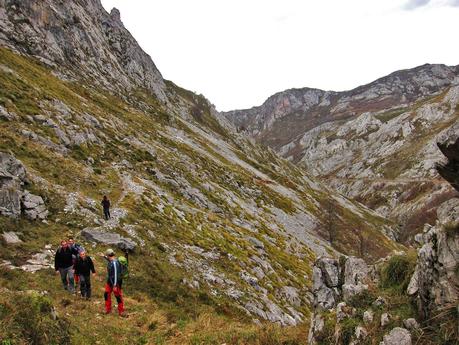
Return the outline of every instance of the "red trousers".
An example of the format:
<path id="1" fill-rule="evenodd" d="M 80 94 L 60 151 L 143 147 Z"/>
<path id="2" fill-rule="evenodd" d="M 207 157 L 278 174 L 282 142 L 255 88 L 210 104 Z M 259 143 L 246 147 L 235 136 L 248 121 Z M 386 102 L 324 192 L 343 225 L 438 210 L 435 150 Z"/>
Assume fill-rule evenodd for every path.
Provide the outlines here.
<path id="1" fill-rule="evenodd" d="M 120 287 L 118 286 L 112 286 L 107 283 L 105 286 L 105 291 L 104 295 L 105 303 L 105 308 L 107 313 L 110 313 L 112 308 L 111 297 L 111 293 L 113 292 L 117 301 L 119 314 L 123 313 L 124 311 L 124 304 L 122 296 L 122 291 Z"/>

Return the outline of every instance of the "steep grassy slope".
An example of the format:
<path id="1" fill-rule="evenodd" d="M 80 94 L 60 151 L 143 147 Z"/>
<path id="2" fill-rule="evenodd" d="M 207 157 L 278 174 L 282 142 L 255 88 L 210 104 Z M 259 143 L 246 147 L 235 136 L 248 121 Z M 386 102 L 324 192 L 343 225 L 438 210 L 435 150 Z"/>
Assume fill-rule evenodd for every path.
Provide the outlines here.
<path id="1" fill-rule="evenodd" d="M 311 264 L 317 255 L 334 252 L 328 241 L 327 223 L 333 225 L 333 247 L 344 252 L 360 254 L 371 261 L 398 247 L 384 233 L 390 233 L 390 223 L 362 206 L 328 190 L 270 151 L 263 150 L 231 132 L 214 117 L 212 109 L 204 98 L 167 83 L 168 102 L 160 101 L 141 88 L 119 97 L 85 83 L 60 80 L 51 70 L 32 59 L 0 48 L 0 106 L 9 113 L 12 120 L 0 119 L 0 151 L 12 154 L 26 166 L 29 182 L 26 189 L 43 197 L 51 214 L 45 222 L 0 217 L 1 230 L 17 232 L 24 243 L 12 245 L 0 239 L 0 262 L 9 261 L 9 266 L 20 267 L 49 244 L 54 248 L 61 238 L 72 235 L 95 255 L 101 278 L 104 261 L 98 257 L 108 246 L 86 241 L 80 234 L 83 229 L 98 229 L 105 232 L 115 232 L 136 242 L 138 246 L 130 257 L 132 274 L 126 286 L 127 304 L 130 316 L 127 320 L 103 319 L 100 289 L 102 282 L 95 280 L 95 301 L 83 304 L 61 292 L 58 279 L 49 268 L 33 274 L 1 267 L 0 282 L 4 290 L 0 304 L 4 308 L 14 309 L 10 299 L 27 299 L 26 290 L 47 291 L 47 298 L 66 322 L 70 322 L 71 343 L 83 344 L 85 333 L 108 343 L 115 339 L 122 343 L 226 343 L 280 344 L 284 338 L 300 339 L 306 327 L 302 326 L 281 336 L 276 328 L 259 328 L 250 323 L 253 319 L 274 321 L 285 325 L 297 324 L 308 317 Z M 113 204 L 111 221 L 105 222 L 101 219 L 100 197 L 108 194 Z M 2 322 L 21 323 L 20 318 L 2 316 Z M 12 339 L 23 331 L 14 328 L 8 336 Z M 330 212 L 324 212 L 325 206 L 331 204 Z"/>

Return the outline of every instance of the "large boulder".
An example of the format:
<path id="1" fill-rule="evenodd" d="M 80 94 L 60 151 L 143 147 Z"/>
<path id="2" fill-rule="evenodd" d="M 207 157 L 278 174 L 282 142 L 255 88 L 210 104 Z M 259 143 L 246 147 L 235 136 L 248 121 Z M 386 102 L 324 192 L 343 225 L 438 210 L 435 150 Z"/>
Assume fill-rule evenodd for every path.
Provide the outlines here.
<path id="1" fill-rule="evenodd" d="M 334 308 L 338 300 L 339 292 L 338 288 L 339 282 L 339 264 L 337 260 L 329 258 L 320 257 L 316 262 L 313 268 L 313 283 L 314 305 L 317 308 L 327 310 Z"/>
<path id="2" fill-rule="evenodd" d="M 32 220 L 39 219 L 45 219 L 48 214 L 48 210 L 47 210 L 42 197 L 32 194 L 27 191 L 25 191 L 22 198 L 22 207 L 23 211 L 27 218 Z"/>
<path id="3" fill-rule="evenodd" d="M 368 266 L 363 259 L 358 258 L 354 257 L 348 257 L 345 264 L 344 275 L 344 283 L 342 289 L 343 299 L 347 301 L 354 296 L 359 294 L 368 289 L 368 285 L 364 283 L 370 278 L 368 276 L 370 271 Z"/>
<path id="4" fill-rule="evenodd" d="M 21 181 L 25 181 L 26 177 L 26 172 L 25 168 L 22 163 L 13 156 L 4 152 L 0 152 L 0 180 L 7 179 L 15 179 Z"/>
<path id="5" fill-rule="evenodd" d="M 318 268 L 322 271 L 323 277 L 325 284 L 329 287 L 338 287 L 340 278 L 340 269 L 339 264 L 336 259 L 327 258 L 323 257 L 318 260 L 316 264 Z"/>
<path id="6" fill-rule="evenodd" d="M 21 162 L 11 155 L 0 151 L 0 215 L 16 217 L 20 216 L 21 212 L 21 198 L 22 194 L 21 189 L 26 176 L 26 172 L 24 167 Z"/>
<path id="7" fill-rule="evenodd" d="M 19 217 L 21 213 L 21 194 L 20 189 L 14 186 L 10 186 L 8 187 L 0 187 L 0 215 L 14 217 Z"/>
<path id="8" fill-rule="evenodd" d="M 45 219 L 48 214 L 46 207 L 42 198 L 22 189 L 27 183 L 26 174 L 26 170 L 23 164 L 13 156 L 4 152 L 0 152 L 0 215 L 15 217 L 19 217 L 22 211 L 28 219 Z"/>
<path id="9" fill-rule="evenodd" d="M 332 258 L 320 257 L 316 261 L 313 268 L 313 281 L 314 311 L 311 316 L 311 326 L 308 340 L 308 344 L 316 344 L 320 343 L 318 339 L 324 326 L 324 320 L 321 315 L 323 311 L 331 310 L 336 307 L 336 318 L 340 321 L 349 316 L 349 309 L 344 301 L 348 301 L 352 297 L 369 288 L 366 281 L 371 280 L 370 273 L 370 269 L 363 259 L 352 257 L 346 257 L 343 262 L 337 260 Z M 358 339 L 365 337 L 365 330 L 362 326 L 357 333 Z"/>
<path id="10" fill-rule="evenodd" d="M 122 237 L 118 234 L 104 231 L 98 229 L 90 228 L 85 228 L 80 234 L 87 240 L 93 242 L 100 243 L 108 245 L 117 247 L 124 251 L 132 251 L 136 248 L 137 244 L 130 239 Z"/>

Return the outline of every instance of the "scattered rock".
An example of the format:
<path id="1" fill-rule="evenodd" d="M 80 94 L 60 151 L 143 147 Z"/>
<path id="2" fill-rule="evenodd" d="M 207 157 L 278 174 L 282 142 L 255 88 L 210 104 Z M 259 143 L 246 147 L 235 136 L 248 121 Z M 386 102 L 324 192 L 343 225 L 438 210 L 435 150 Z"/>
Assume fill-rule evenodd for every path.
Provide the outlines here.
<path id="1" fill-rule="evenodd" d="M 289 304 L 293 306 L 298 307 L 301 305 L 301 298 L 300 300 L 298 289 L 294 287 L 290 286 L 283 286 L 280 290 L 277 295 L 288 302 Z"/>
<path id="2" fill-rule="evenodd" d="M 260 287 L 259 286 L 258 284 L 258 280 L 256 277 L 252 276 L 246 272 L 245 271 L 241 271 L 243 272 L 240 272 L 240 276 L 242 279 L 243 280 L 252 286 L 256 288 Z"/>
<path id="3" fill-rule="evenodd" d="M 390 315 L 387 313 L 383 313 L 381 316 L 381 321 L 380 323 L 381 327 L 384 327 L 389 324 L 390 320 Z"/>
<path id="4" fill-rule="evenodd" d="M 17 119 L 17 115 L 13 113 L 8 112 L 3 106 L 0 106 L 0 119 L 3 119 L 9 121 L 13 121 Z"/>
<path id="5" fill-rule="evenodd" d="M 374 317 L 374 313 L 370 310 L 368 310 L 364 312 L 363 316 L 363 320 L 365 324 L 369 324 L 373 322 Z"/>
<path id="6" fill-rule="evenodd" d="M 386 300 L 384 300 L 386 299 L 380 296 L 378 296 L 376 300 L 373 302 L 373 306 L 378 307 L 380 307 L 387 304 Z"/>
<path id="7" fill-rule="evenodd" d="M 14 232 L 6 232 L 2 234 L 2 235 L 7 244 L 15 244 L 24 242 L 18 237 L 18 235 Z"/>
<path id="8" fill-rule="evenodd" d="M 340 322 L 349 316 L 345 309 L 346 309 L 347 305 L 345 302 L 341 302 L 337 304 L 336 309 L 336 317 L 338 322 Z"/>
<path id="9" fill-rule="evenodd" d="M 248 237 L 249 242 L 254 245 L 255 248 L 259 249 L 263 249 L 265 248 L 264 243 L 256 238 L 252 237 Z"/>
<path id="10" fill-rule="evenodd" d="M 412 344 L 411 335 L 409 331 L 403 328 L 397 327 L 393 329 L 392 329 L 389 334 L 385 335 L 382 342 L 380 342 L 380 345 L 410 345 Z"/>
<path id="11" fill-rule="evenodd" d="M 403 321 L 403 323 L 404 327 L 411 331 L 416 330 L 420 328 L 419 324 L 414 318 L 410 318 Z"/>
<path id="12" fill-rule="evenodd" d="M 360 340 L 358 341 L 365 339 L 367 337 L 368 333 L 365 328 L 361 326 L 357 326 L 355 329 L 355 336 L 356 340 Z"/>

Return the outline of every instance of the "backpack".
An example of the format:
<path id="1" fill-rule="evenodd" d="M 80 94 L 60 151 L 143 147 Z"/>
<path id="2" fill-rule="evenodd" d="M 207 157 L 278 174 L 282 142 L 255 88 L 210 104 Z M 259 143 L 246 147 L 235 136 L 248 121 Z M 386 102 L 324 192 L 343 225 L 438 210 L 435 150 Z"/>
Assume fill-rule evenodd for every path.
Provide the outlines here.
<path id="1" fill-rule="evenodd" d="M 122 269 L 121 276 L 123 280 L 128 278 L 129 276 L 129 267 L 127 258 L 123 256 L 119 256 L 121 257 L 118 257 L 118 261 L 120 264 Z"/>
<path id="2" fill-rule="evenodd" d="M 81 245 L 76 243 L 75 242 L 74 247 L 78 253 L 79 254 L 84 251 L 85 251 L 85 248 Z"/>

